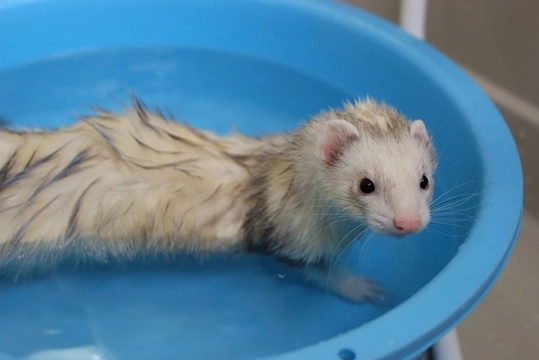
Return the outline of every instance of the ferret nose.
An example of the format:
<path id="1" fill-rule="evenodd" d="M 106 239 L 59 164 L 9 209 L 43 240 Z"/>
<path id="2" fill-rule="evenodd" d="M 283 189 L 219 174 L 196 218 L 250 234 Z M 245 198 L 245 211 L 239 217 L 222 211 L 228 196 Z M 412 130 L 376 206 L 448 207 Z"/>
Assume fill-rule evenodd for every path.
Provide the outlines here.
<path id="1" fill-rule="evenodd" d="M 403 219 L 401 220 L 394 220 L 394 225 L 396 229 L 403 233 L 415 233 L 419 228 L 422 222 L 418 219 Z"/>

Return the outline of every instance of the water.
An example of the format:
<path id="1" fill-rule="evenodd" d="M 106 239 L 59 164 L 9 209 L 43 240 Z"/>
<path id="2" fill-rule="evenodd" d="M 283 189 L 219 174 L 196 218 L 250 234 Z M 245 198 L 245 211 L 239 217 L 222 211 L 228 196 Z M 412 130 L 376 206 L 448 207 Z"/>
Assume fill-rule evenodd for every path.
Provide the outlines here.
<path id="1" fill-rule="evenodd" d="M 292 129 L 298 122 L 320 111 L 320 106 L 339 106 L 349 95 L 340 90 L 301 74 L 279 66 L 231 54 L 177 49 L 154 49 L 124 50 L 118 51 L 103 51 L 53 59 L 9 70 L 0 74 L 0 117 L 26 127 L 56 127 L 74 122 L 77 114 L 89 112 L 91 106 L 97 105 L 111 109 L 118 109 L 129 101 L 129 92 L 134 91 L 149 105 L 169 110 L 177 117 L 220 133 L 229 133 L 233 126 L 249 134 L 255 134 Z"/>
<path id="2" fill-rule="evenodd" d="M 26 284 L 0 284 L 0 353 L 13 358 L 38 360 L 70 358 L 99 360 L 176 359 L 251 359 L 290 351 L 333 337 L 374 319 L 390 309 L 368 305 L 352 305 L 304 283 L 291 271 L 268 259 L 254 257 L 241 260 L 217 260 L 209 263 L 159 262 L 148 265 L 113 265 L 97 269 L 66 270 L 45 278 L 37 278 Z M 99 51 L 46 60 L 0 73 L 0 117 L 20 126 L 53 128 L 77 121 L 74 114 L 87 113 L 93 104 L 116 110 L 128 101 L 128 90 L 134 90 L 150 107 L 159 106 L 199 127 L 226 134 L 234 127 L 249 135 L 293 129 L 302 120 L 324 108 L 338 106 L 353 95 L 303 74 L 281 66 L 231 54 L 172 48 L 168 49 L 123 49 L 116 51 Z M 451 259 L 459 243 L 450 239 L 433 239 L 427 233 L 397 241 L 377 236 L 351 250 L 342 257 L 355 270 L 375 279 L 392 291 L 394 306 L 403 301 L 427 282 Z"/>

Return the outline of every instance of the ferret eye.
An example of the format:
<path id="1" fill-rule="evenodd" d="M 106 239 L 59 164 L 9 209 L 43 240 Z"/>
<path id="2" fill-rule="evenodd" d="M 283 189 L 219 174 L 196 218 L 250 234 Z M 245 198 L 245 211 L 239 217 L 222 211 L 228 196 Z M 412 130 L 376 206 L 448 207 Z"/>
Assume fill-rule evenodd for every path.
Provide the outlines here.
<path id="1" fill-rule="evenodd" d="M 367 178 L 363 178 L 365 179 L 362 179 L 359 186 L 362 193 L 367 194 L 372 193 L 375 189 L 374 183 L 369 179 Z"/>
<path id="2" fill-rule="evenodd" d="M 425 190 L 427 189 L 429 185 L 429 181 L 427 177 L 424 174 L 421 179 L 420 184 L 421 189 Z"/>

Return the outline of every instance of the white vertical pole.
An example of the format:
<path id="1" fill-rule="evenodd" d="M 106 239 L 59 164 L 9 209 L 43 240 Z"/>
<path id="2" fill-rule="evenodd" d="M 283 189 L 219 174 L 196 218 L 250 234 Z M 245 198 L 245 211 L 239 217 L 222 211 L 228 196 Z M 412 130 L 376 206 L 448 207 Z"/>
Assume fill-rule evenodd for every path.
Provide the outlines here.
<path id="1" fill-rule="evenodd" d="M 400 26 L 407 32 L 421 40 L 425 40 L 427 9 L 427 0 L 401 0 L 400 7 Z M 462 360 L 462 357 L 458 337 L 455 329 L 453 329 L 435 344 L 432 349 L 435 360 Z"/>
<path id="2" fill-rule="evenodd" d="M 402 28 L 411 34 L 424 41 L 425 35 L 426 20 L 427 4 L 427 0 L 401 0 L 400 11 L 400 24 Z"/>
<path id="3" fill-rule="evenodd" d="M 441 339 L 433 346 L 433 354 L 435 360 L 462 360 L 462 356 L 459 342 L 457 334 L 455 329 L 453 329 Z"/>

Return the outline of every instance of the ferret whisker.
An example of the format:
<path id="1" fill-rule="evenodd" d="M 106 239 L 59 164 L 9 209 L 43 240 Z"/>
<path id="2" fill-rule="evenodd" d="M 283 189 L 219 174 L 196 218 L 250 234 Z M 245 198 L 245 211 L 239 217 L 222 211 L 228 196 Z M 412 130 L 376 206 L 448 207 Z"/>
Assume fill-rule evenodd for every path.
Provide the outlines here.
<path id="1" fill-rule="evenodd" d="M 438 225 L 442 225 L 447 226 L 461 228 L 465 229 L 469 229 L 471 227 L 463 225 L 455 223 L 456 222 L 447 222 L 433 221 L 432 224 Z"/>
<path id="2" fill-rule="evenodd" d="M 469 207 L 471 208 L 461 209 L 446 209 L 442 211 L 438 211 L 434 212 L 431 213 L 431 217 L 435 218 L 438 217 L 455 217 L 459 216 L 470 217 L 476 217 L 477 215 L 477 208 L 475 207 Z"/>
<path id="3" fill-rule="evenodd" d="M 473 229 L 470 227 L 465 227 L 459 230 L 459 232 L 451 232 L 448 227 L 449 226 L 435 224 L 432 228 L 431 226 L 431 231 L 435 232 L 441 235 L 442 236 L 449 238 L 454 238 L 466 236 Z"/>
<path id="4" fill-rule="evenodd" d="M 446 225 L 451 225 L 459 223 L 460 224 L 465 224 L 467 225 L 472 224 L 477 220 L 473 219 L 469 219 L 463 218 L 465 219 L 446 218 L 443 218 L 441 219 L 434 219 L 429 222 L 433 224 Z"/>
<path id="5" fill-rule="evenodd" d="M 431 202 L 431 206 L 436 204 L 441 201 L 445 199 L 443 198 L 452 192 L 463 186 L 465 186 L 471 183 L 477 183 L 474 181 L 469 181 L 467 182 L 456 184 L 454 185 L 443 193 L 439 195 Z M 478 192 L 477 188 L 472 194 L 474 194 Z M 458 195 L 456 196 L 460 196 L 462 195 Z"/>
<path id="6" fill-rule="evenodd" d="M 425 230 L 427 230 L 430 234 L 434 235 L 439 241 L 442 237 L 450 237 L 454 236 L 452 234 L 440 232 L 440 233 L 435 232 L 434 230 L 430 228 L 426 228 Z"/>
<path id="7" fill-rule="evenodd" d="M 470 204 L 468 205 L 464 202 L 460 203 L 453 203 L 445 205 L 442 207 L 438 207 L 430 209 L 432 213 L 436 213 L 446 211 L 455 211 L 466 212 L 470 210 L 473 210 L 482 205 L 480 204 Z"/>
<path id="8" fill-rule="evenodd" d="M 328 212 L 320 213 L 310 213 L 310 212 L 307 214 L 314 216 L 319 216 L 323 217 L 326 216 L 330 216 L 340 218 L 350 219 L 350 217 L 349 216 L 338 213 L 332 213 Z"/>
<path id="9" fill-rule="evenodd" d="M 471 198 L 466 198 L 468 199 L 461 199 L 446 203 L 442 205 L 432 207 L 430 210 L 434 212 L 441 211 L 448 209 L 463 209 L 465 205 L 466 206 L 471 206 L 468 208 L 472 209 L 476 207 L 480 206 L 480 204 L 467 205 L 468 202 L 472 200 Z"/>
<path id="10" fill-rule="evenodd" d="M 447 213 L 443 213 L 433 214 L 431 217 L 431 221 L 434 220 L 476 220 L 478 216 L 478 214 L 471 214 L 464 212 L 459 212 L 455 213 L 453 212 L 449 212 Z"/>
<path id="11" fill-rule="evenodd" d="M 479 206 L 474 205 L 469 207 L 463 208 L 449 208 L 438 210 L 432 211 L 431 214 L 433 217 L 440 216 L 449 216 L 454 215 L 452 216 L 461 215 L 476 216 L 478 209 L 479 211 Z"/>
<path id="12" fill-rule="evenodd" d="M 341 238 L 335 247 L 335 248 L 330 258 L 331 261 L 334 265 L 338 259 L 339 258 L 335 259 L 335 255 L 338 250 L 340 249 L 342 244 L 347 241 L 350 235 L 354 233 L 358 230 L 363 229 L 361 228 L 365 226 L 362 224 L 357 224 L 356 226 L 349 231 L 346 235 L 341 237 Z M 347 245 L 343 247 L 345 248 L 349 245 Z"/>
<path id="13" fill-rule="evenodd" d="M 473 193 L 461 194 L 451 197 L 447 198 L 442 201 L 435 203 L 431 203 L 430 207 L 434 209 L 441 208 L 446 205 L 449 204 L 453 204 L 458 203 L 456 204 L 464 203 L 471 200 L 476 197 L 482 195 L 483 192 L 476 192 L 478 193 Z"/>
<path id="14" fill-rule="evenodd" d="M 440 160 L 442 159 L 444 154 L 445 154 L 445 150 L 447 146 L 445 143 L 443 147 L 440 151 L 439 149 L 438 155 L 438 159 Z"/>
<path id="15" fill-rule="evenodd" d="M 360 239 L 360 242 L 364 241 L 368 241 L 373 234 L 370 235 L 366 238 L 368 239 L 361 239 L 362 236 L 367 232 L 368 232 L 368 229 L 363 229 L 361 232 L 354 237 Z M 354 255 L 354 253 L 357 249 L 357 247 L 355 247 L 349 257 L 346 266 L 348 267 L 350 261 Z"/>
<path id="16" fill-rule="evenodd" d="M 348 258 L 347 262 L 346 263 L 346 268 L 349 268 L 350 264 L 350 261 L 353 257 L 355 253 L 358 249 L 357 250 L 357 246 L 353 246 L 352 248 L 352 252 Z M 361 231 L 358 235 L 354 236 L 354 238 L 359 239 L 365 232 L 366 231 Z M 366 228 L 365 230 L 367 230 Z"/>
<path id="17" fill-rule="evenodd" d="M 476 220 L 479 215 L 479 213 L 460 212 L 447 212 L 431 214 L 431 221 L 436 220 L 452 220 L 456 221 L 459 220 L 464 220 L 469 219 Z"/>
<path id="18" fill-rule="evenodd" d="M 328 220 L 327 217 L 324 223 L 323 222 L 324 226 L 322 227 L 321 228 L 319 234 L 316 240 L 319 240 L 322 236 L 323 238 L 325 231 L 333 227 L 337 224 L 347 221 L 349 219 L 334 219 Z M 337 249 L 334 250 L 337 251 Z"/>
<path id="19" fill-rule="evenodd" d="M 370 267 L 371 260 L 373 251 L 373 248 L 375 244 L 375 241 L 371 240 L 371 244 L 372 244 L 369 249 L 369 254 L 367 260 L 367 268 Z M 375 233 L 371 233 L 371 236 L 370 234 L 369 238 L 373 238 L 374 234 Z"/>
<path id="20" fill-rule="evenodd" d="M 356 238 L 360 236 L 368 229 L 362 229 L 363 225 L 359 224 L 345 235 L 339 242 L 335 249 L 335 250 L 330 258 L 331 262 L 330 268 L 327 276 L 326 283 L 326 290 L 329 291 L 329 282 L 331 278 L 332 273 L 337 265 L 338 262 L 342 256 L 346 251 L 353 243 L 353 241 L 349 241 L 343 248 L 340 252 L 336 259 L 335 257 L 335 253 L 342 243 L 347 240 L 350 235 L 355 233 L 356 231 L 360 230 L 360 233 L 352 237 Z"/>
<path id="21" fill-rule="evenodd" d="M 456 221 L 465 220 L 469 219 L 476 220 L 479 215 L 480 214 L 476 213 L 471 214 L 467 212 L 458 212 L 456 213 L 452 212 L 448 212 L 446 213 L 440 213 L 431 215 L 431 220 L 429 221 L 441 221 L 445 220 Z"/>
<path id="22" fill-rule="evenodd" d="M 457 205 L 453 206 L 455 207 L 448 207 L 441 209 L 435 209 L 431 211 L 431 216 L 436 217 L 436 216 L 453 215 L 476 215 L 480 207 L 479 205 L 473 205 L 464 207 L 460 207 Z"/>
<path id="23" fill-rule="evenodd" d="M 344 252 L 350 245 L 353 241 L 347 241 L 351 238 L 356 238 L 364 233 L 368 229 L 364 229 L 364 224 L 358 224 L 352 228 L 347 234 L 343 236 L 336 246 L 330 258 L 331 263 L 332 267 L 334 267 Z M 335 257 L 336 252 L 340 250 L 342 243 L 348 242 L 348 244 L 344 246 L 342 250 L 339 255 Z M 356 232 L 359 231 L 359 233 Z M 331 275 L 331 269 L 330 272 Z"/>
<path id="24" fill-rule="evenodd" d="M 462 237 L 467 235 L 471 229 L 465 229 L 463 230 L 468 230 L 461 234 L 458 235 L 456 234 L 444 231 L 442 231 L 442 229 L 438 227 L 436 227 L 436 229 L 431 228 L 430 231 L 432 233 L 438 236 L 438 238 L 457 238 Z"/>
<path id="25" fill-rule="evenodd" d="M 374 243 L 373 240 L 373 233 L 372 233 L 363 241 L 364 243 L 362 247 L 361 246 L 360 259 L 360 270 L 361 272 L 365 271 L 367 260 L 369 257 L 368 255 Z"/>
<path id="26" fill-rule="evenodd" d="M 472 200 L 474 196 L 472 195 L 467 195 L 466 197 L 449 199 L 443 203 L 440 203 L 433 206 L 431 204 L 431 209 L 436 210 L 443 209 L 447 207 L 455 207 L 459 205 L 464 204 L 467 202 Z"/>

